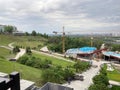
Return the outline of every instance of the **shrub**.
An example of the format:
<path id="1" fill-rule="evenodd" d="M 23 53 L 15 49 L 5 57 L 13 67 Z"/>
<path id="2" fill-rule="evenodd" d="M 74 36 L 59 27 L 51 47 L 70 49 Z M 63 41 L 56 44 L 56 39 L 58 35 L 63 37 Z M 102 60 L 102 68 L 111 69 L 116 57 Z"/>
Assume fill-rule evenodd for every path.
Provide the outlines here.
<path id="1" fill-rule="evenodd" d="M 104 83 L 102 84 L 108 85 L 109 84 L 109 80 L 108 80 L 107 76 L 106 76 L 102 74 L 98 75 L 96 75 L 93 79 L 94 84 L 99 84 Z"/>
<path id="2" fill-rule="evenodd" d="M 88 62 L 78 61 L 74 64 L 73 68 L 74 67 L 76 70 L 76 72 L 80 72 L 84 71 L 90 67 L 90 64 Z"/>
<path id="3" fill-rule="evenodd" d="M 26 54 L 31 55 L 32 53 L 30 47 L 27 47 L 26 50 Z"/>
<path id="4" fill-rule="evenodd" d="M 109 90 L 109 89 L 105 84 L 99 83 L 101 84 L 94 84 L 89 87 L 88 90 Z"/>
<path id="5" fill-rule="evenodd" d="M 18 52 L 20 52 L 20 50 L 18 46 L 15 46 L 13 49 L 13 53 L 16 54 Z"/>
<path id="6" fill-rule="evenodd" d="M 27 60 L 29 60 L 28 56 L 23 56 L 21 57 L 16 61 L 22 64 L 26 64 Z"/>

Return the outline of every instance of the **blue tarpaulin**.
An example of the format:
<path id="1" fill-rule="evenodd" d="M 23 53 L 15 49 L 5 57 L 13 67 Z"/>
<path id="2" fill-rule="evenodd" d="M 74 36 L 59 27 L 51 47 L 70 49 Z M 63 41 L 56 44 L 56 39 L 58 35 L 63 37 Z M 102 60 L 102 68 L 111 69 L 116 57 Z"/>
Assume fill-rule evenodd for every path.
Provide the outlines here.
<path id="1" fill-rule="evenodd" d="M 110 52 L 103 52 L 104 55 L 109 56 L 113 56 L 119 58 L 120 58 L 120 54 L 114 52 L 108 51 Z"/>
<path id="2" fill-rule="evenodd" d="M 65 52 L 67 53 L 71 53 L 75 54 L 80 53 L 91 53 L 95 51 L 97 49 L 94 47 L 84 47 L 80 48 L 77 48 L 69 49 Z"/>

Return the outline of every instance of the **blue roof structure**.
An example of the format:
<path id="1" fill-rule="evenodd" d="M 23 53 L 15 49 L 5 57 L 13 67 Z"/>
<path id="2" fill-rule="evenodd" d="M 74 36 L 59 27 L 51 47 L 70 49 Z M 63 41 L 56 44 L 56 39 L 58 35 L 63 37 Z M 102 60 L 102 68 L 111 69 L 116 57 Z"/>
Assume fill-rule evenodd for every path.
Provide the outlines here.
<path id="1" fill-rule="evenodd" d="M 118 54 L 114 52 L 108 51 L 110 52 L 103 52 L 104 55 L 109 56 L 113 56 L 119 58 L 120 58 L 120 54 Z"/>
<path id="2" fill-rule="evenodd" d="M 96 50 L 98 50 L 94 47 L 81 47 L 83 48 L 78 48 L 68 49 L 66 52 L 67 54 L 72 53 L 72 54 L 85 53 L 91 53 Z"/>

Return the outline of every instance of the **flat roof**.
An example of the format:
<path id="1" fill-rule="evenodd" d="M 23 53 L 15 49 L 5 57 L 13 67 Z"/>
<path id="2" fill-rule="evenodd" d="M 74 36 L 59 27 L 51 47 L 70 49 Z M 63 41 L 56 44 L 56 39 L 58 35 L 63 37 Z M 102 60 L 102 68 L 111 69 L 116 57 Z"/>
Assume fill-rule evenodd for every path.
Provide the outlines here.
<path id="1" fill-rule="evenodd" d="M 32 88 L 35 84 L 35 82 L 30 81 L 22 79 L 21 78 L 20 83 L 21 90 L 27 90 L 28 88 L 28 90 Z"/>
<path id="2" fill-rule="evenodd" d="M 114 52 L 108 51 L 110 52 L 103 52 L 104 55 L 109 56 L 114 56 L 112 57 L 120 58 L 120 54 L 118 54 Z"/>
<path id="3" fill-rule="evenodd" d="M 0 73 L 0 77 L 8 77 L 8 74 L 1 72 Z"/>

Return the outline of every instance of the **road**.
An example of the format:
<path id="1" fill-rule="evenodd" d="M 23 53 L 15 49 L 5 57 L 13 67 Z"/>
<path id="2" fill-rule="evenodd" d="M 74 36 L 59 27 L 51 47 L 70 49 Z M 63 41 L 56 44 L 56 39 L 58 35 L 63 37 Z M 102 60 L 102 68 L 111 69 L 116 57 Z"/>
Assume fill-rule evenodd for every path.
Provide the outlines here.
<path id="1" fill-rule="evenodd" d="M 73 81 L 72 80 L 70 85 L 67 83 L 62 85 L 65 86 L 70 87 L 75 89 L 73 90 L 87 90 L 87 89 L 92 83 L 92 79 L 96 74 L 97 76 L 98 71 L 99 73 L 101 62 L 99 62 L 93 61 L 94 66 L 95 65 L 99 65 L 98 66 L 97 68 L 92 67 L 88 70 L 87 71 L 82 73 L 82 74 L 84 77 L 84 81 L 77 80 Z"/>

